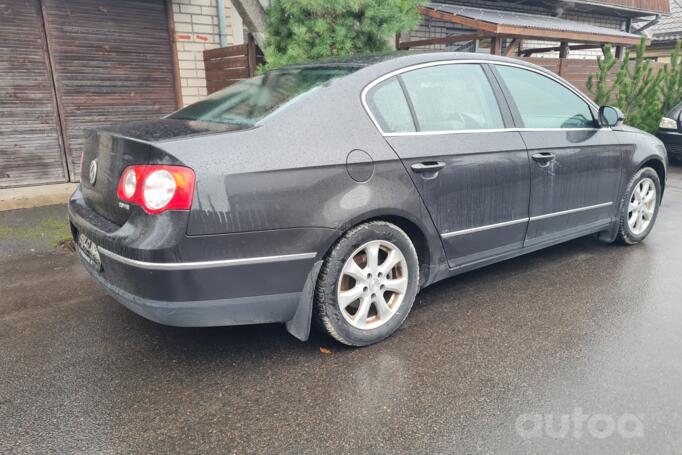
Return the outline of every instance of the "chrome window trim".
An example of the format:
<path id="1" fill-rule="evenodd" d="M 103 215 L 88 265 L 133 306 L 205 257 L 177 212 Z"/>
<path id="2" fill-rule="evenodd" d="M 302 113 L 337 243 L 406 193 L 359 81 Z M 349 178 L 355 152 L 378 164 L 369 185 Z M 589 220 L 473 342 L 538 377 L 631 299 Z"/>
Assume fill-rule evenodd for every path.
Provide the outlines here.
<path id="1" fill-rule="evenodd" d="M 524 65 L 510 62 L 494 61 L 482 59 L 461 59 L 459 60 L 446 60 L 421 63 L 394 70 L 375 79 L 364 87 L 361 93 L 361 101 L 364 109 L 379 132 L 385 137 L 411 136 L 455 134 L 476 134 L 496 132 L 548 131 L 595 131 L 605 128 L 520 128 L 482 129 L 435 131 L 405 132 L 384 132 L 368 105 L 367 95 L 372 88 L 390 78 L 403 73 L 423 68 L 446 65 L 459 64 L 485 64 L 515 67 L 534 72 L 555 81 L 569 90 L 597 111 L 599 107 L 575 87 L 555 75 Z"/>
<path id="2" fill-rule="evenodd" d="M 164 263 L 140 261 L 124 257 L 98 246 L 100 253 L 112 259 L 125 264 L 139 268 L 150 270 L 190 270 L 234 266 L 263 264 L 298 260 L 311 259 L 317 256 L 315 252 L 294 254 L 257 257 L 209 261 L 187 262 L 166 262 Z"/>
<path id="3" fill-rule="evenodd" d="M 482 231 L 504 227 L 525 222 L 530 222 L 559 216 L 611 206 L 614 202 L 607 202 L 594 205 L 582 207 L 556 212 L 513 220 L 461 230 L 440 234 L 443 239 L 470 234 Z"/>
<path id="4" fill-rule="evenodd" d="M 384 137 L 418 136 L 442 135 L 463 134 L 488 133 L 505 132 L 541 132 L 554 131 L 559 132 L 582 131 L 596 131 L 605 128 L 500 128 L 495 129 L 478 129 L 443 131 L 402 132 L 396 133 L 382 133 Z"/>

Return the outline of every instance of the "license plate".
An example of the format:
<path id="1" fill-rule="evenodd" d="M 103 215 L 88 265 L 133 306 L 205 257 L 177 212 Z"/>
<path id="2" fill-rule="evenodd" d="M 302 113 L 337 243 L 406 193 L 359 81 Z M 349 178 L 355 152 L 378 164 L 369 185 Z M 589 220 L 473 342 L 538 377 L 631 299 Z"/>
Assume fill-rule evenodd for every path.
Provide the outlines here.
<path id="1" fill-rule="evenodd" d="M 78 246 L 85 260 L 87 261 L 98 270 L 102 269 L 101 268 L 101 262 L 99 252 L 97 247 L 93 241 L 83 234 L 79 232 L 78 237 Z"/>

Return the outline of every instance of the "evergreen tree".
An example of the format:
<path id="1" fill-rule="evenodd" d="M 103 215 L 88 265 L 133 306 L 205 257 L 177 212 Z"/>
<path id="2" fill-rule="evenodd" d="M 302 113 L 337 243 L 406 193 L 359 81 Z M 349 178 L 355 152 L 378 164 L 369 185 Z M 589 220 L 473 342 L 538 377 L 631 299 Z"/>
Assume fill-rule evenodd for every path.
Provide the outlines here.
<path id="1" fill-rule="evenodd" d="M 267 34 L 264 51 L 267 61 L 266 70 L 284 65 L 298 63 L 302 61 L 336 56 L 341 57 L 359 53 L 387 51 L 391 49 L 390 40 L 396 33 L 413 29 L 420 22 L 420 16 L 417 10 L 421 0 L 273 0 L 267 10 L 268 23 Z"/>
<path id="2" fill-rule="evenodd" d="M 670 110 L 682 100 L 682 59 L 680 55 L 681 51 L 681 42 L 678 40 L 675 48 L 672 53 L 670 63 L 665 65 L 663 70 L 665 75 L 663 84 L 661 89 L 662 95 L 662 106 L 661 110 L 663 115 L 667 114 Z"/>
<path id="3" fill-rule="evenodd" d="M 629 124 L 648 132 L 655 132 L 662 116 L 661 86 L 665 76 L 665 71 L 660 71 L 654 75 L 650 60 L 643 59 L 646 47 L 646 41 L 643 37 L 636 50 L 634 63 L 630 65 L 631 53 L 628 49 L 616 78 L 616 85 L 618 93 L 616 104 L 623 112 L 627 112 L 629 116 Z"/>
<path id="4" fill-rule="evenodd" d="M 595 75 L 589 75 L 586 84 L 587 89 L 591 93 L 594 100 L 599 106 L 609 105 L 611 101 L 612 95 L 615 89 L 615 84 L 609 84 L 608 79 L 609 73 L 618 61 L 612 53 L 611 45 L 607 44 L 604 48 L 604 58 L 599 57 L 597 60 L 599 70 L 596 76 L 596 84 L 595 81 Z"/>
<path id="5" fill-rule="evenodd" d="M 657 131 L 660 120 L 671 108 L 682 100 L 682 62 L 680 56 L 680 47 L 679 42 L 674 52 L 670 64 L 655 72 L 649 60 L 645 59 L 646 39 L 642 39 L 635 51 L 635 57 L 633 62 L 630 49 L 626 51 L 624 58 L 619 67 L 613 84 L 609 84 L 608 79 L 609 74 L 618 62 L 612 54 L 610 46 L 606 46 L 604 51 L 605 57 L 598 60 L 599 69 L 597 74 L 588 76 L 587 87 L 597 104 L 602 105 L 613 104 L 624 112 L 627 124 L 652 133 Z"/>

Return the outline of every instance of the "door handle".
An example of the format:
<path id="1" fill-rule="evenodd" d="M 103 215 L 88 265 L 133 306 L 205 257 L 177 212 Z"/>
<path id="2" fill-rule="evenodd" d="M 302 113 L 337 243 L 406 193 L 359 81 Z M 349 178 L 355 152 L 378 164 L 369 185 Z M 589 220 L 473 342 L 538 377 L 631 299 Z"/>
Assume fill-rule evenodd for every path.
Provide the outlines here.
<path id="1" fill-rule="evenodd" d="M 555 159 L 555 155 L 551 153 L 547 152 L 540 152 L 542 153 L 537 153 L 532 155 L 532 159 L 537 162 L 541 164 L 547 164 Z"/>
<path id="2" fill-rule="evenodd" d="M 444 162 L 432 161 L 426 161 L 428 162 L 423 162 L 412 164 L 411 167 L 412 170 L 417 173 L 434 173 L 439 171 L 444 168 L 446 164 Z"/>

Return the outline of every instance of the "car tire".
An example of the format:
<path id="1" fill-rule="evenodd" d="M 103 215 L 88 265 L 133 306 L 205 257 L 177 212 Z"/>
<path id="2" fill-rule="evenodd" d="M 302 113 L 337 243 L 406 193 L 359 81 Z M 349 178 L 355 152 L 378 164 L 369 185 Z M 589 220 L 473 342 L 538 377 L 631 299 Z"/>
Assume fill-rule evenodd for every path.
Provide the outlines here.
<path id="1" fill-rule="evenodd" d="M 338 240 L 326 257 L 319 275 L 316 289 L 314 318 L 317 326 L 337 341 L 350 346 L 364 346 L 376 343 L 389 336 L 399 328 L 409 313 L 418 290 L 419 276 L 418 257 L 412 242 L 405 232 L 393 224 L 381 221 L 373 221 L 354 227 Z"/>
<path id="2" fill-rule="evenodd" d="M 618 243 L 629 245 L 637 244 L 647 237 L 654 225 L 657 217 L 661 199 L 661 183 L 657 172 L 648 166 L 637 171 L 629 182 L 620 204 L 619 227 L 616 239 Z"/>

